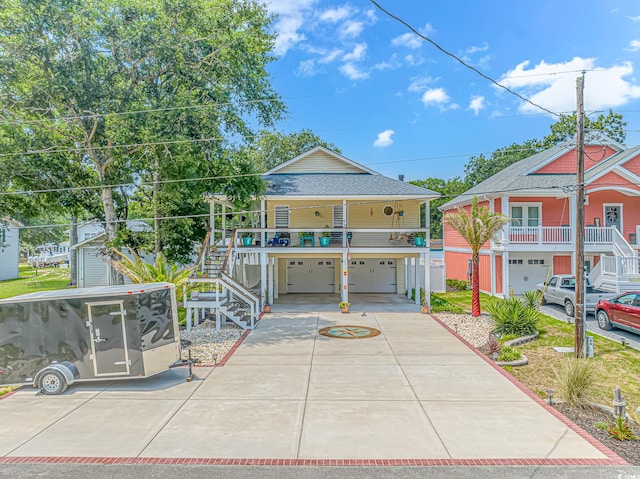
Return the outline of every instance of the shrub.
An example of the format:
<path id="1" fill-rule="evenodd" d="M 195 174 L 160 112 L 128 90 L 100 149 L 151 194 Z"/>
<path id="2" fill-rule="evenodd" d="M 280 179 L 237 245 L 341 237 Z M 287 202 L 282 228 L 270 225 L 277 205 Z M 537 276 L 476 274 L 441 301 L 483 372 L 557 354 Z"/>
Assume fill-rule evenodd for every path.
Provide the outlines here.
<path id="1" fill-rule="evenodd" d="M 446 286 L 451 289 L 457 291 L 463 291 L 467 290 L 467 282 L 463 280 L 451 279 L 446 279 Z"/>
<path id="2" fill-rule="evenodd" d="M 506 362 L 513 361 L 520 359 L 521 354 L 513 348 L 508 346 L 501 346 L 497 359 L 498 361 L 502 361 Z"/>
<path id="3" fill-rule="evenodd" d="M 569 407 L 578 409 L 587 407 L 589 402 L 592 400 L 594 392 L 594 383 L 596 374 L 594 364 L 587 359 L 577 359 L 569 357 L 562 360 L 554 372 L 558 382 L 558 395 L 563 398 Z"/>
<path id="4" fill-rule="evenodd" d="M 496 325 L 495 330 L 497 334 L 501 336 L 508 335 L 514 335 L 521 336 L 533 334 L 536 330 L 536 325 L 539 315 L 536 309 L 527 307 L 519 298 L 515 297 L 507 300 L 498 301 L 488 304 L 486 308 L 490 314 Z"/>
<path id="5" fill-rule="evenodd" d="M 536 290 L 532 290 L 530 291 L 525 291 L 523 295 L 522 300 L 526 307 L 535 309 L 537 310 L 539 306 L 540 302 L 541 292 Z"/>

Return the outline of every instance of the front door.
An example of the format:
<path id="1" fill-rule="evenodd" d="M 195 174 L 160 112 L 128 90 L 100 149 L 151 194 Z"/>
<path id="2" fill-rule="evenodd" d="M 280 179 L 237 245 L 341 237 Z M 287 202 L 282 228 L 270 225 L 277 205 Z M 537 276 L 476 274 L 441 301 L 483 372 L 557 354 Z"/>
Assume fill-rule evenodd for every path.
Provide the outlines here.
<path id="1" fill-rule="evenodd" d="M 92 354 L 95 376 L 126 375 L 130 374 L 130 364 L 128 356 L 125 317 L 125 313 L 122 301 L 107 301 L 109 302 L 88 303 L 89 325 L 91 337 Z"/>
<path id="2" fill-rule="evenodd" d="M 608 227 L 615 226 L 618 231 L 622 231 L 622 204 L 604 204 L 604 214 L 605 222 L 604 226 Z"/>

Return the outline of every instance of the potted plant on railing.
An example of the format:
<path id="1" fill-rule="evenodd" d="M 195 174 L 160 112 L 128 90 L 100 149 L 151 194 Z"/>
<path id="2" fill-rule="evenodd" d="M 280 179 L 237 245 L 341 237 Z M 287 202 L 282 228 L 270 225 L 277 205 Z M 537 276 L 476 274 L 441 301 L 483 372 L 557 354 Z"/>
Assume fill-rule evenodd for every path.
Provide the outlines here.
<path id="1" fill-rule="evenodd" d="M 253 244 L 254 233 L 250 232 L 245 232 L 242 237 L 243 245 L 244 246 L 252 246 Z"/>
<path id="2" fill-rule="evenodd" d="M 321 248 L 322 247 L 327 247 L 330 245 L 331 237 L 331 231 L 325 231 L 323 232 L 322 232 L 320 237 L 319 239 Z M 324 226 L 325 230 L 330 228 L 329 224 Z"/>
<path id="3" fill-rule="evenodd" d="M 307 239 L 310 243 L 312 247 L 314 244 L 314 236 L 312 232 L 311 232 L 302 231 L 298 233 L 299 243 L 300 247 L 304 247 L 304 243 Z"/>
<path id="4" fill-rule="evenodd" d="M 341 301 L 338 305 L 342 312 L 343 313 L 349 313 L 350 303 L 349 302 Z"/>
<path id="5" fill-rule="evenodd" d="M 412 236 L 413 236 L 414 244 L 417 247 L 425 247 L 426 232 L 422 231 L 418 231 L 420 232 L 414 232 Z"/>

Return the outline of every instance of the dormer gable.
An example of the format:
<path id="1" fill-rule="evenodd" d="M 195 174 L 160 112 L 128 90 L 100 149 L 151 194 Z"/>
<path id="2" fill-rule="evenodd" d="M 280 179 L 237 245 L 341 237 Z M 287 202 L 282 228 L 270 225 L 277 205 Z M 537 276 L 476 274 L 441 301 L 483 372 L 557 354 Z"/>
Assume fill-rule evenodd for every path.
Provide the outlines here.
<path id="1" fill-rule="evenodd" d="M 316 173 L 329 174 L 333 173 L 344 174 L 370 174 L 377 175 L 380 174 L 345 157 L 323 147 L 318 146 L 266 172 L 265 175 L 284 174 L 312 174 Z"/>

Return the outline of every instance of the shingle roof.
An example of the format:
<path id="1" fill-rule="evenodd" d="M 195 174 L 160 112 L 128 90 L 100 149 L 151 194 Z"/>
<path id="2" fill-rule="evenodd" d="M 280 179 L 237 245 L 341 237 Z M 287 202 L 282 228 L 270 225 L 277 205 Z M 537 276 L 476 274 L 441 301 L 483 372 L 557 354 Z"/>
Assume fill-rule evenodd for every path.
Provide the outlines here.
<path id="1" fill-rule="evenodd" d="M 286 195 L 297 196 L 337 196 L 341 197 L 358 196 L 404 196 L 439 197 L 439 193 L 381 175 L 363 174 L 346 174 L 302 173 L 300 174 L 275 174 L 263 176 L 267 183 L 267 189 L 266 196 Z"/>
<path id="2" fill-rule="evenodd" d="M 568 145 L 558 145 L 521 160 L 504 169 L 438 208 L 445 209 L 467 201 L 474 196 L 492 195 L 503 192 L 507 193 L 519 190 L 560 188 L 575 183 L 575 174 L 546 174 L 524 175 L 529 171 L 552 157 L 567 151 Z"/>

